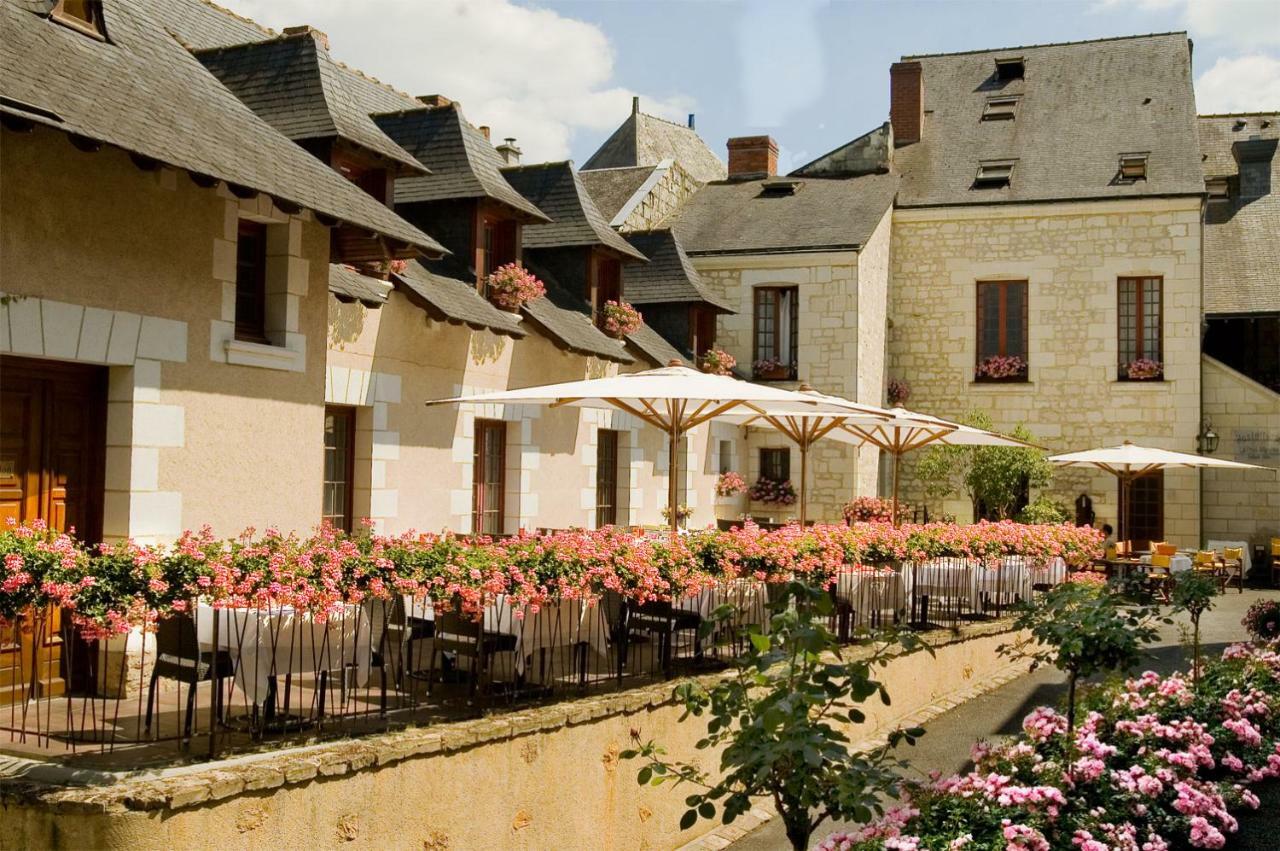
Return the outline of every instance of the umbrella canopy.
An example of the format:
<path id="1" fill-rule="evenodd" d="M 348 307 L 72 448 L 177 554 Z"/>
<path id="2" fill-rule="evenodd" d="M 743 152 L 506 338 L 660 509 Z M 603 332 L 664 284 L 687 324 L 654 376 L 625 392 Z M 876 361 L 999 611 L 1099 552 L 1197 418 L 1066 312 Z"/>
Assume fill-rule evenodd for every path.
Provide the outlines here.
<path id="1" fill-rule="evenodd" d="M 539 404 L 551 407 L 572 406 L 622 410 L 666 432 L 670 442 L 669 520 L 673 530 L 678 526 L 677 487 L 679 468 L 678 446 L 684 433 L 702 423 L 735 410 L 759 414 L 767 407 L 774 411 L 816 411 L 847 412 L 847 408 L 817 401 L 795 392 L 747 382 L 728 376 L 708 374 L 673 361 L 666 367 L 622 375 L 437 400 L 426 404 L 496 403 Z"/>
<path id="2" fill-rule="evenodd" d="M 1169 468 L 1271 469 L 1249 464 L 1193 454 L 1137 445 L 1128 440 L 1120 445 L 1052 456 L 1048 460 L 1052 463 L 1064 466 L 1091 467 L 1105 471 L 1117 477 L 1120 483 L 1119 530 L 1117 540 L 1126 540 L 1128 496 L 1134 479 Z"/>

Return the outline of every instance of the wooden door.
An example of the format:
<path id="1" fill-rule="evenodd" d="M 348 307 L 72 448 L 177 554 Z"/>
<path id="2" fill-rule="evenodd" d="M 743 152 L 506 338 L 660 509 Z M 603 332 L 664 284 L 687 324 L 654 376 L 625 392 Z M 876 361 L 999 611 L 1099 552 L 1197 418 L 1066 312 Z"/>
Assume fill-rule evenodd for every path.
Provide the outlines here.
<path id="1" fill-rule="evenodd" d="M 0 522 L 44 520 L 51 528 L 72 533 L 86 542 L 97 542 L 101 536 L 106 397 L 106 369 L 2 356 L 0 360 Z M 35 696 L 57 695 L 65 689 L 60 612 L 53 610 L 41 619 L 30 619 L 0 634 L 0 705 Z"/>

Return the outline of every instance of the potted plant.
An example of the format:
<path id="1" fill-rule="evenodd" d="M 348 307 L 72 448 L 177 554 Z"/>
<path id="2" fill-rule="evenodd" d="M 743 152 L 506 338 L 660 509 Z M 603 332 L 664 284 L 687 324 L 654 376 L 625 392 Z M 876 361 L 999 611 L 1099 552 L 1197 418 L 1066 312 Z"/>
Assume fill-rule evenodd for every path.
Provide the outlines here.
<path id="1" fill-rule="evenodd" d="M 737 362 L 733 356 L 719 347 L 713 347 L 704 353 L 698 363 L 703 372 L 719 375 L 730 375 Z"/>
<path id="2" fill-rule="evenodd" d="M 776 505 L 791 505 L 795 503 L 797 498 L 795 489 L 789 480 L 779 481 L 761 477 L 750 489 L 749 496 L 752 501 Z"/>
<path id="3" fill-rule="evenodd" d="M 847 524 L 858 522 L 879 522 L 888 523 L 893 522 L 893 505 L 892 500 L 869 496 L 855 498 L 843 507 L 843 514 Z M 904 520 L 910 515 L 911 507 L 905 503 L 898 503 L 898 520 Z"/>
<path id="4" fill-rule="evenodd" d="M 518 263 L 512 262 L 499 267 L 492 272 L 485 280 L 485 288 L 488 299 L 497 307 L 502 310 L 515 313 L 525 304 L 544 295 L 546 291 L 542 282 Z"/>
<path id="5" fill-rule="evenodd" d="M 641 313 L 628 303 L 620 300 L 607 300 L 601 310 L 602 322 L 602 330 L 608 335 L 617 339 L 621 339 L 638 330 L 644 320 Z"/>
<path id="6" fill-rule="evenodd" d="M 1280 637 L 1280 601 L 1273 599 L 1263 599 L 1255 602 L 1251 605 L 1241 623 L 1255 641 L 1262 643 L 1271 643 Z"/>
<path id="7" fill-rule="evenodd" d="M 1127 363 L 1124 368 L 1125 375 L 1128 380 L 1135 381 L 1155 380 L 1161 378 L 1163 374 L 1163 364 L 1159 361 L 1148 358 L 1139 358 Z"/>
<path id="8" fill-rule="evenodd" d="M 982 360 L 978 365 L 975 371 L 975 376 L 978 381 L 997 382 L 1022 381 L 1026 379 L 1027 371 L 1027 361 L 1021 357 L 1016 355 L 992 355 Z"/>
<path id="9" fill-rule="evenodd" d="M 748 489 L 745 481 L 739 473 L 732 471 L 727 471 L 718 476 L 715 488 L 715 492 L 718 497 L 728 497 L 745 492 Z"/>
<path id="10" fill-rule="evenodd" d="M 911 395 L 911 390 L 908 382 L 903 379 L 893 379 L 888 383 L 887 390 L 887 400 L 890 405 L 896 407 L 904 405 Z"/>
<path id="11" fill-rule="evenodd" d="M 756 360 L 753 364 L 753 374 L 755 378 L 763 380 L 784 380 L 790 377 L 790 369 L 778 359 L 773 357 L 769 357 Z"/>
<path id="12" fill-rule="evenodd" d="M 676 522 L 678 526 L 683 527 L 692 515 L 693 509 L 687 505 L 681 504 L 676 507 Z M 662 509 L 662 517 L 665 522 L 671 523 L 671 510 L 669 506 Z"/>

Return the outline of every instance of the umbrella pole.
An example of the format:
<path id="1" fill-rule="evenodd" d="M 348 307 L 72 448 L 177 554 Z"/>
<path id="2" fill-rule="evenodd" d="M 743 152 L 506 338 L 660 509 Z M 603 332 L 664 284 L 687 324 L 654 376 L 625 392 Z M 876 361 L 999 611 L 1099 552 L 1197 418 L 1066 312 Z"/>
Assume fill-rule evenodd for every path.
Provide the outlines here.
<path id="1" fill-rule="evenodd" d="M 800 479 L 800 493 L 799 518 L 801 527 L 805 527 L 807 516 L 807 458 L 809 446 L 807 438 L 801 440 L 800 445 L 801 462 Z"/>
<path id="2" fill-rule="evenodd" d="M 901 456 L 898 454 L 893 454 L 892 499 L 892 522 L 895 527 L 900 525 L 898 506 L 899 474 L 899 464 Z"/>
<path id="3" fill-rule="evenodd" d="M 677 477 L 679 473 L 678 455 L 679 431 L 679 424 L 674 412 L 672 411 L 669 439 L 669 491 L 668 495 L 669 511 L 669 526 L 673 533 L 678 531 L 679 526 L 677 498 L 678 494 Z"/>

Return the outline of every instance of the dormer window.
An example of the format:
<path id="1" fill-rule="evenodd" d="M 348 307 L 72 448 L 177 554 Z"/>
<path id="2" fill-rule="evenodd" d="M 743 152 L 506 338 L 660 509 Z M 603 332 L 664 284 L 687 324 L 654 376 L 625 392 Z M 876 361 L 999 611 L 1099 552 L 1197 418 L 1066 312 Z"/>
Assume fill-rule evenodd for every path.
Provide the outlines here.
<path id="1" fill-rule="evenodd" d="M 1015 116 L 1016 108 L 1019 100 L 1019 96 L 995 96 L 987 99 L 982 117 L 983 121 L 996 120 L 1012 120 Z"/>
<path id="2" fill-rule="evenodd" d="M 106 37 L 101 0 L 59 0 L 50 12 L 50 17 L 57 22 L 71 27 L 94 37 L 105 40 Z"/>
<path id="3" fill-rule="evenodd" d="M 518 225 L 514 220 L 491 218 L 482 214 L 478 231 L 476 269 L 482 284 L 494 270 L 509 263 L 516 262 L 519 258 L 518 243 Z"/>
<path id="4" fill-rule="evenodd" d="M 791 178 L 773 178 L 762 182 L 760 197 L 785 197 L 794 195 L 802 186 L 803 181 Z"/>
<path id="5" fill-rule="evenodd" d="M 1230 182 L 1229 177 L 1220 177 L 1206 178 L 1206 188 L 1210 202 L 1221 202 L 1229 199 L 1230 187 Z"/>
<path id="6" fill-rule="evenodd" d="M 1146 180 L 1148 175 L 1148 153 L 1144 152 L 1120 154 L 1119 161 L 1118 181 L 1124 183 L 1132 183 L 1139 180 Z"/>
<path id="7" fill-rule="evenodd" d="M 972 188 L 979 189 L 998 188 L 1010 186 L 1012 173 L 1017 160 L 987 160 L 980 163 Z"/>
<path id="8" fill-rule="evenodd" d="M 996 79 L 1003 81 L 1009 81 L 1023 79 L 1025 74 L 1025 66 L 1023 58 L 1019 57 L 1000 57 L 995 59 L 996 71 Z"/>
<path id="9" fill-rule="evenodd" d="M 622 264 L 617 258 L 596 252 L 591 263 L 591 278 L 588 283 L 588 300 L 591 306 L 593 318 L 598 327 L 602 327 L 604 319 L 603 309 L 607 301 L 621 302 L 623 298 L 622 285 Z"/>
<path id="10" fill-rule="evenodd" d="M 332 167 L 339 173 L 381 203 L 389 205 L 392 195 L 392 180 L 389 169 L 373 166 L 335 149 L 331 158 Z"/>

